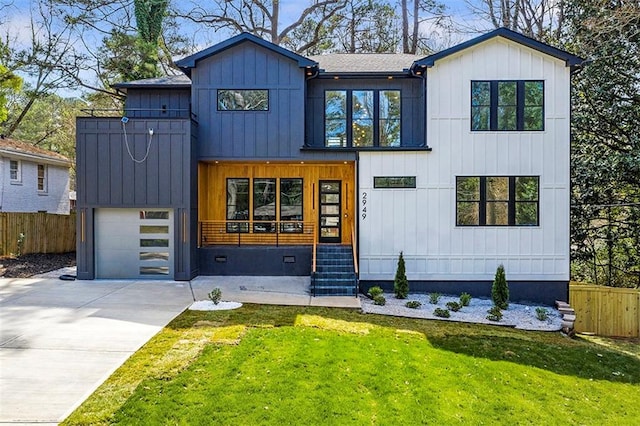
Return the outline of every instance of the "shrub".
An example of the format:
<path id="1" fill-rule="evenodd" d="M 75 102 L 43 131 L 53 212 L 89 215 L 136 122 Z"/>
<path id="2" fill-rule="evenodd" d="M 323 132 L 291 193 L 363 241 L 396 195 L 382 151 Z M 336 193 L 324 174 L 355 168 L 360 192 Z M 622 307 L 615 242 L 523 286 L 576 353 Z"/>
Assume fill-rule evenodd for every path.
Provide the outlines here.
<path id="1" fill-rule="evenodd" d="M 429 303 L 433 304 L 437 304 L 441 296 L 441 294 L 439 293 L 430 293 L 429 296 Z"/>
<path id="2" fill-rule="evenodd" d="M 460 296 L 460 302 L 462 305 L 463 306 L 469 306 L 470 302 L 472 298 L 470 294 L 465 292 L 463 292 Z"/>
<path id="3" fill-rule="evenodd" d="M 421 307 L 421 302 L 414 300 L 406 302 L 405 306 L 412 309 L 417 309 Z"/>
<path id="4" fill-rule="evenodd" d="M 208 295 L 209 299 L 216 305 L 219 304 L 220 301 L 222 297 L 222 292 L 220 288 L 214 288 Z"/>
<path id="5" fill-rule="evenodd" d="M 373 298 L 374 302 L 375 305 L 379 305 L 382 306 L 386 304 L 386 300 L 384 296 L 382 294 L 378 294 L 380 295 L 377 295 Z"/>
<path id="6" fill-rule="evenodd" d="M 409 284 L 406 276 L 405 265 L 402 252 L 401 251 L 398 260 L 397 269 L 394 281 L 394 287 L 395 297 L 399 299 L 403 299 L 407 298 L 409 291 Z"/>
<path id="7" fill-rule="evenodd" d="M 450 313 L 448 309 L 436 308 L 433 313 L 435 316 L 443 318 L 448 318 L 450 317 Z"/>
<path id="8" fill-rule="evenodd" d="M 505 277 L 505 273 L 503 265 L 499 265 L 496 272 L 494 282 L 493 282 L 491 294 L 493 303 L 500 309 L 508 309 L 509 299 L 509 293 L 508 284 Z"/>
<path id="9" fill-rule="evenodd" d="M 498 306 L 494 305 L 492 308 L 487 311 L 488 314 L 486 318 L 491 321 L 495 321 L 497 322 L 501 320 L 503 316 L 502 312 Z"/>
<path id="10" fill-rule="evenodd" d="M 537 307 L 535 311 L 536 311 L 536 318 L 541 321 L 544 321 L 548 319 L 549 317 L 549 313 L 547 309 L 542 307 Z"/>
<path id="11" fill-rule="evenodd" d="M 367 294 L 371 299 L 375 299 L 376 296 L 381 295 L 384 293 L 382 289 L 378 286 L 374 286 L 369 289 Z"/>
<path id="12" fill-rule="evenodd" d="M 452 301 L 446 303 L 447 308 L 452 311 L 455 312 L 460 311 L 458 310 L 462 309 L 462 304 L 459 303 L 454 301 Z"/>

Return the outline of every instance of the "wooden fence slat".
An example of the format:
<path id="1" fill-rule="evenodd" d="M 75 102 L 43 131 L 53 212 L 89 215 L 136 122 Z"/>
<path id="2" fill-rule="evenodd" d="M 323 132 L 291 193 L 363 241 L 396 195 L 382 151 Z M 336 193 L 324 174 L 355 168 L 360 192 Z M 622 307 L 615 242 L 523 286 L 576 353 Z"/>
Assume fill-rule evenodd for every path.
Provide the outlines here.
<path id="1" fill-rule="evenodd" d="M 640 337 L 640 290 L 588 285 L 570 285 L 570 305 L 575 310 L 577 318 L 574 329 L 578 332 L 590 332 L 601 336 L 624 337 Z"/>
<path id="2" fill-rule="evenodd" d="M 33 253 L 59 253 L 75 251 L 76 219 L 75 212 L 68 215 L 61 215 L 42 213 L 18 213 L 6 212 L 0 214 L 0 255 L 16 254 L 20 252 L 24 254 Z M 19 250 L 18 241 L 21 233 L 25 235 L 21 250 Z"/>

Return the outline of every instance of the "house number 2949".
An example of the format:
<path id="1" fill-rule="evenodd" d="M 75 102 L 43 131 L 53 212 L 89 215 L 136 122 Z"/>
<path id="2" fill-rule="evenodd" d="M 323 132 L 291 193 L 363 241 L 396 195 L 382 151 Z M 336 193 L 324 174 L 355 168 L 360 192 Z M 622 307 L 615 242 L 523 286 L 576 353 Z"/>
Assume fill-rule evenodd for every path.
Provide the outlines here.
<path id="1" fill-rule="evenodd" d="M 362 220 L 365 220 L 367 216 L 367 192 L 363 192 L 362 195 L 362 199 L 361 203 L 362 205 L 361 214 Z"/>

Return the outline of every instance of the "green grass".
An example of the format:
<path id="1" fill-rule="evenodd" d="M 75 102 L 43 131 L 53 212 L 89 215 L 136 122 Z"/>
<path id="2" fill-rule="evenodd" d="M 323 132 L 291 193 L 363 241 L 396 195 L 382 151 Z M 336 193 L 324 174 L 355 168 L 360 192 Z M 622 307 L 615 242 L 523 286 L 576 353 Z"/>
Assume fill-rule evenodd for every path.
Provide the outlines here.
<path id="1" fill-rule="evenodd" d="M 142 418 L 146 424 L 208 425 L 213 424 L 332 424 L 568 424 L 640 424 L 640 354 L 614 344 L 567 338 L 557 333 L 522 332 L 508 328 L 377 316 L 337 309 L 248 305 L 238 310 L 219 312 L 185 312 L 135 354 L 62 424 L 139 424 Z"/>

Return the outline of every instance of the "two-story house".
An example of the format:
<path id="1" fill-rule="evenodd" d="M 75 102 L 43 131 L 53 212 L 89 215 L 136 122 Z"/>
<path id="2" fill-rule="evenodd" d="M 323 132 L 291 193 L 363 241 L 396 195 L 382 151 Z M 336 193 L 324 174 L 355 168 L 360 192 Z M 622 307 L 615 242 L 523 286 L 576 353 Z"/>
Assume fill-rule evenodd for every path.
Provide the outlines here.
<path id="1" fill-rule="evenodd" d="M 403 251 L 412 290 L 488 295 L 497 265 L 504 264 L 514 300 L 552 301 L 567 298 L 569 275 L 569 196 L 570 78 L 583 59 L 506 29 L 499 29 L 429 57 L 395 54 L 334 54 L 306 58 L 249 34 L 241 34 L 177 62 L 185 76 L 135 81 L 116 85 L 127 97 L 124 118 L 78 117 L 77 134 L 78 277 L 82 279 L 155 277 L 188 280 L 198 275 L 311 275 L 313 291 L 318 294 L 353 294 L 374 285 L 392 286 L 398 255 Z"/>
<path id="2" fill-rule="evenodd" d="M 69 214 L 70 210 L 69 189 L 70 185 L 69 170 L 72 163 L 69 159 L 62 155 L 36 146 L 32 144 L 0 136 L 0 212 L 44 212 L 56 214 Z"/>

